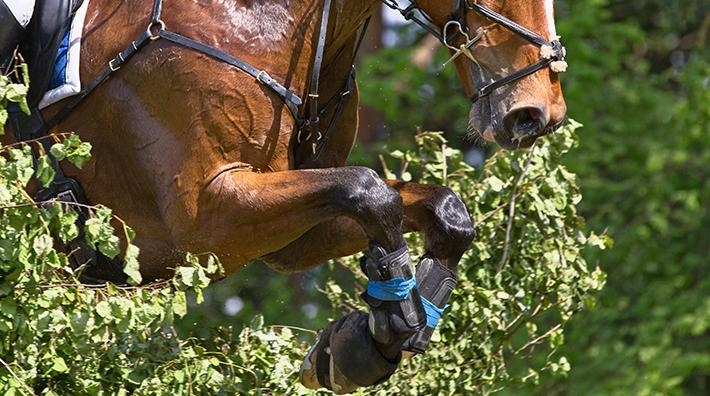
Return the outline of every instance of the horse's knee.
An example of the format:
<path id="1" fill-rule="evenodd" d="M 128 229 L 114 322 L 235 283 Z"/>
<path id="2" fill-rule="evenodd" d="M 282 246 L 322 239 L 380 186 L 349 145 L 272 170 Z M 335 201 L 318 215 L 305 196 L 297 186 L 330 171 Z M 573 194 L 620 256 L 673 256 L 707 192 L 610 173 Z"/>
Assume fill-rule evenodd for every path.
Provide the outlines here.
<path id="1" fill-rule="evenodd" d="M 371 214 L 379 215 L 392 213 L 393 214 L 401 213 L 402 202 L 402 198 L 395 190 L 390 187 L 371 169 L 364 167 L 350 167 L 351 176 L 344 184 L 343 194 L 344 201 L 355 213 L 364 215 Z"/>
<path id="2" fill-rule="evenodd" d="M 343 210 L 350 215 L 363 226 L 369 238 L 375 240 L 390 250 L 395 250 L 405 244 L 402 238 L 402 226 L 403 216 L 402 199 L 398 192 L 387 185 L 373 170 L 363 167 L 350 167 L 348 177 L 344 181 L 337 199 Z"/>
<path id="3" fill-rule="evenodd" d="M 425 207 L 429 210 L 433 217 L 433 232 L 430 232 L 428 244 L 434 249 L 437 256 L 443 258 L 454 259 L 456 262 L 470 246 L 476 235 L 473 223 L 465 205 L 459 196 L 449 188 L 444 187 L 440 189 L 426 202 Z"/>

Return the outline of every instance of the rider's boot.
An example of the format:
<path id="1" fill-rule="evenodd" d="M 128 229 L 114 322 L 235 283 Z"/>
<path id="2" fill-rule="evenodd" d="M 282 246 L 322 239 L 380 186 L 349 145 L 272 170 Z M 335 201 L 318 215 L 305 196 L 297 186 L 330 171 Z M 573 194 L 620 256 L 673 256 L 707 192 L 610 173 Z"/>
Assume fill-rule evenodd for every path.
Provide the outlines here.
<path id="1" fill-rule="evenodd" d="M 417 285 L 426 313 L 427 321 L 426 326 L 419 330 L 407 340 L 403 346 L 402 350 L 418 353 L 424 353 L 427 349 L 432 335 L 437 324 L 447 305 L 458 279 L 455 272 L 441 264 L 436 258 L 424 257 L 417 266 L 416 273 Z"/>
<path id="2" fill-rule="evenodd" d="M 369 280 L 368 290 L 361 295 L 370 308 L 369 314 L 358 311 L 332 323 L 323 330 L 304 360 L 301 370 L 301 382 L 306 386 L 313 389 L 324 387 L 330 389 L 339 394 L 351 392 L 361 386 L 369 386 L 382 382 L 391 376 L 397 367 L 402 356 L 401 350 L 403 343 L 426 325 L 426 315 L 416 285 L 413 267 L 406 246 L 390 254 L 380 246 L 373 244 L 362 259 L 361 265 Z"/>
<path id="3" fill-rule="evenodd" d="M 11 63 L 14 56 L 14 52 L 23 34 L 32 14 L 34 4 L 34 0 L 30 0 L 12 3 L 13 9 L 12 11 L 9 5 L 2 0 L 0 0 L 0 73 L 4 74 L 8 67 Z"/>

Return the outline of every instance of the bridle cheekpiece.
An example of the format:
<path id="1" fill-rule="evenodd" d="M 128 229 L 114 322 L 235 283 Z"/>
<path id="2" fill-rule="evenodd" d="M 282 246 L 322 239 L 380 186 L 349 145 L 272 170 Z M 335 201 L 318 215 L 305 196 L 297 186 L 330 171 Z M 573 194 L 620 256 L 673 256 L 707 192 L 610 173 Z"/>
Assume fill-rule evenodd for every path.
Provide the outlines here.
<path id="1" fill-rule="evenodd" d="M 521 79 L 547 67 L 554 73 L 564 72 L 567 68 L 567 64 L 565 60 L 566 50 L 558 38 L 549 40 L 485 6 L 480 4 L 476 1 L 464 0 L 455 0 L 455 7 L 454 12 L 441 30 L 435 27 L 430 17 L 412 0 L 409 6 L 404 8 L 400 7 L 396 0 L 382 0 L 385 5 L 400 12 L 405 19 L 413 21 L 435 37 L 444 45 L 453 51 L 453 56 L 443 64 L 446 65 L 461 55 L 465 56 L 480 67 L 471 47 L 486 34 L 486 28 L 479 28 L 475 35 L 470 36 L 466 22 L 467 11 L 473 11 L 493 22 L 505 28 L 540 48 L 540 59 L 536 62 L 513 72 L 497 80 L 492 81 L 480 88 L 472 96 L 470 101 L 475 102 L 501 87 Z M 463 37 L 463 44 L 457 46 L 452 43 L 459 37 Z"/>

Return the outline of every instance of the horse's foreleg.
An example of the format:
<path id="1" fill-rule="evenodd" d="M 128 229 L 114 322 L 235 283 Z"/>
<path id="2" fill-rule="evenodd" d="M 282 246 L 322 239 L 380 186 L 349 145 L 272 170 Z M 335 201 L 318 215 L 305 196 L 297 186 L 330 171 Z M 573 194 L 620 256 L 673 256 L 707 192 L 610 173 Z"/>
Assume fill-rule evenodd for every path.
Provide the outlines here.
<path id="1" fill-rule="evenodd" d="M 199 211 L 191 225 L 200 225 L 196 231 L 188 224 L 183 224 L 176 234 L 192 231 L 193 239 L 203 243 L 193 250 L 211 251 L 230 260 L 238 255 L 250 259 L 269 257 L 268 253 L 283 249 L 324 221 L 336 225 L 339 218 L 349 218 L 357 224 L 369 243 L 363 266 L 370 280 L 366 300 L 370 307 L 370 314 L 357 312 L 330 325 L 309 356 L 314 387 L 326 386 L 337 391 L 344 391 L 359 386 L 371 385 L 390 376 L 400 362 L 402 345 L 427 322 L 424 309 L 415 286 L 414 270 L 403 236 L 403 217 L 402 198 L 370 169 L 359 167 L 288 171 L 262 174 L 244 171 L 223 171 L 202 190 L 197 207 Z M 173 204 L 165 209 L 174 211 L 180 207 Z M 238 266 L 227 268 L 234 271 Z"/>
<path id="2" fill-rule="evenodd" d="M 316 169 L 267 173 L 240 171 L 223 172 L 201 190 L 198 202 L 181 204 L 167 203 L 164 211 L 170 218 L 173 237 L 183 249 L 191 251 L 211 251 L 224 258 L 227 273 L 234 272 L 250 261 L 283 249 L 320 224 L 339 218 L 347 218 L 350 224 L 357 224 L 361 236 L 382 246 L 388 251 L 395 251 L 405 246 L 402 234 L 402 213 L 401 196 L 389 187 L 371 170 L 359 166 L 327 169 Z M 194 215 L 189 215 L 191 206 L 199 209 Z"/>
<path id="3" fill-rule="evenodd" d="M 405 207 L 405 226 L 407 230 L 421 231 L 425 238 L 425 255 L 417 266 L 416 275 L 417 285 L 426 313 L 427 320 L 426 326 L 416 332 L 405 344 L 403 349 L 421 354 L 426 351 L 433 332 L 449 300 L 457 282 L 457 265 L 463 254 L 469 247 L 475 235 L 472 222 L 465 206 L 459 197 L 450 189 L 443 186 L 387 181 L 402 196 Z"/>
<path id="4" fill-rule="evenodd" d="M 436 259 L 454 272 L 458 263 L 463 254 L 470 246 L 475 236 L 475 231 L 469 214 L 466 207 L 457 194 L 447 187 L 436 185 L 412 183 L 388 180 L 387 183 L 398 192 L 402 198 L 404 207 L 404 219 L 405 231 L 419 231 L 424 235 L 426 255 Z"/>
<path id="5" fill-rule="evenodd" d="M 362 296 L 371 308 L 370 315 L 357 312 L 333 323 L 324 330 L 304 362 L 301 373 L 302 382 L 310 387 L 325 386 L 338 392 L 352 391 L 356 386 L 370 385 L 387 378 L 395 369 L 400 356 L 398 348 L 422 353 L 428 345 L 433 329 L 449 299 L 456 282 L 455 268 L 464 251 L 468 248 L 474 236 L 473 226 L 465 206 L 457 195 L 445 187 L 396 182 L 388 182 L 402 197 L 406 230 L 424 232 L 426 254 L 417 268 L 417 289 L 411 290 L 415 281 L 408 258 L 396 252 L 390 254 L 373 246 L 365 255 L 362 266 L 369 279 L 368 291 Z M 341 231 L 357 240 L 357 230 L 347 228 L 347 223 L 341 223 Z M 312 232 L 322 232 L 337 225 L 324 224 L 322 229 L 313 229 Z M 388 359 L 373 359 L 375 349 Z M 300 244 L 307 243 L 313 236 L 294 242 Z M 389 278 L 383 279 L 381 272 L 389 273 Z M 336 237 L 331 242 L 338 243 L 344 242 Z M 375 344 L 365 342 L 371 337 L 375 340 Z M 441 265 L 440 260 L 451 267 Z"/>
<path id="6" fill-rule="evenodd" d="M 437 259 L 455 272 L 456 266 L 462 255 L 470 246 L 475 234 L 472 222 L 465 206 L 459 197 L 450 189 L 442 186 L 411 183 L 389 180 L 385 182 L 401 194 L 404 222 L 404 232 L 420 232 L 424 235 L 426 256 Z M 343 257 L 365 250 L 368 245 L 368 238 L 360 225 L 353 219 L 343 216 L 319 224 L 310 229 L 300 237 L 280 250 L 270 253 L 263 258 L 272 268 L 282 272 L 292 272 L 306 270 L 333 258 Z"/>

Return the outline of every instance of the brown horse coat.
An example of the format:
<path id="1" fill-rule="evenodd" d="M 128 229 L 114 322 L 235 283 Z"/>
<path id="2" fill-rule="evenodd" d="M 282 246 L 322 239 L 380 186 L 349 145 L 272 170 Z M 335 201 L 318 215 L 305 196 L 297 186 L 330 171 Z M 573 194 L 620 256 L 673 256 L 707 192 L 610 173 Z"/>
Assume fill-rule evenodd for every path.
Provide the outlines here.
<path id="1" fill-rule="evenodd" d="M 448 188 L 381 180 L 370 169 L 344 166 L 357 130 L 357 88 L 353 94 L 320 152 L 315 157 L 309 144 L 297 144 L 295 120 L 279 97 L 248 74 L 209 56 L 160 39 L 140 51 L 54 130 L 73 130 L 94 146 L 93 159 L 83 170 L 66 169 L 66 173 L 80 181 L 90 202 L 106 204 L 137 230 L 144 278 L 168 277 L 187 251 L 217 253 L 229 274 L 259 258 L 281 271 L 302 271 L 328 259 L 362 251 L 372 239 L 391 251 L 403 245 L 402 231 L 423 231 L 428 252 L 453 268 L 473 237 L 472 223 L 463 204 Z M 166 1 L 161 15 L 167 29 L 232 54 L 264 71 L 292 91 L 306 97 L 322 10 L 322 2 L 309 0 L 252 1 L 202 0 Z M 546 69 L 502 89 L 491 97 L 489 109 L 474 104 L 471 115 L 471 127 L 507 146 L 512 136 L 501 120 L 510 113 L 527 114 L 522 118 L 544 119 L 541 128 L 517 145 L 526 145 L 564 118 L 564 104 L 556 75 Z M 135 0 L 92 0 L 87 15 L 81 65 L 82 79 L 88 81 L 150 24 L 151 2 Z M 331 12 L 321 76 L 320 98 L 337 96 L 349 74 L 358 28 L 382 4 L 374 0 L 335 0 Z M 468 14 L 466 22 L 471 30 L 485 28 L 484 40 L 477 44 L 480 67 L 492 76 L 503 75 L 509 67 L 521 67 L 538 59 L 537 49 L 479 15 Z M 520 0 L 488 5 L 542 35 L 552 35 L 547 8 Z M 433 0 L 421 0 L 418 4 L 441 28 L 452 8 Z M 455 63 L 465 89 L 470 95 L 478 82 L 470 61 L 461 56 Z M 321 123 L 328 124 L 331 113 Z"/>

